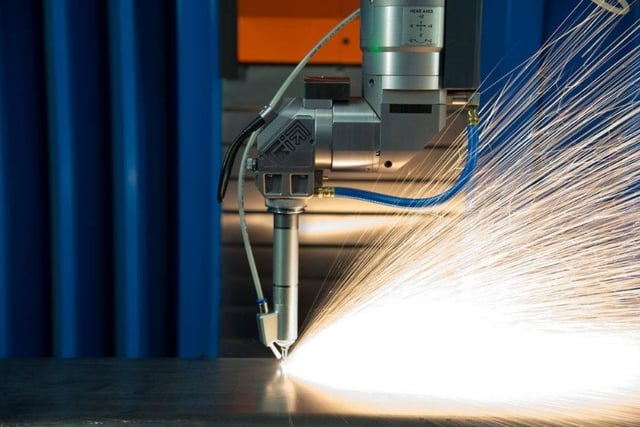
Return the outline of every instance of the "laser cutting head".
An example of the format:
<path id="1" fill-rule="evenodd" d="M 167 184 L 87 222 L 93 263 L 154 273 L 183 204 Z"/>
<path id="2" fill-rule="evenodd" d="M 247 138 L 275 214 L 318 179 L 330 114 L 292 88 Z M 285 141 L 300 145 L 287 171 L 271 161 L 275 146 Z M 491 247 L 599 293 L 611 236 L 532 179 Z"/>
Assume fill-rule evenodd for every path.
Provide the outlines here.
<path id="1" fill-rule="evenodd" d="M 264 345 L 278 344 L 285 354 L 297 338 L 298 261 L 297 216 L 305 210 L 307 200 L 320 192 L 325 172 L 334 171 L 366 173 L 396 172 L 425 147 L 445 126 L 448 105 L 457 104 L 477 105 L 476 91 L 479 81 L 479 52 L 481 0 L 361 0 L 361 37 L 363 85 L 361 98 L 350 98 L 350 82 L 343 78 L 306 78 L 304 97 L 284 100 L 258 138 L 258 155 L 251 163 L 251 169 L 256 175 L 256 182 L 270 212 L 274 213 L 273 272 L 273 295 L 277 335 L 274 340 L 261 333 Z M 259 316 L 259 326 L 265 330 L 271 318 Z"/>

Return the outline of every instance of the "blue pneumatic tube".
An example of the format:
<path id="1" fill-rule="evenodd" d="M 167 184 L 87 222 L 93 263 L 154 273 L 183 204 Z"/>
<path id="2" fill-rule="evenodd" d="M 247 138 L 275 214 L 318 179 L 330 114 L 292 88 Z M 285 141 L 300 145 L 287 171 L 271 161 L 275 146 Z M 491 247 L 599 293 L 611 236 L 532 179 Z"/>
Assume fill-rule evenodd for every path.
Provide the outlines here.
<path id="1" fill-rule="evenodd" d="M 474 173 L 477 165 L 479 138 L 479 132 L 475 124 L 467 125 L 467 156 L 465 165 L 458 178 L 454 184 L 447 190 L 437 195 L 431 197 L 418 199 L 398 197 L 369 191 L 352 188 L 338 187 L 335 188 L 335 197 L 349 198 L 379 204 L 400 208 L 426 208 L 436 206 L 448 201 L 458 194 L 470 180 Z"/>

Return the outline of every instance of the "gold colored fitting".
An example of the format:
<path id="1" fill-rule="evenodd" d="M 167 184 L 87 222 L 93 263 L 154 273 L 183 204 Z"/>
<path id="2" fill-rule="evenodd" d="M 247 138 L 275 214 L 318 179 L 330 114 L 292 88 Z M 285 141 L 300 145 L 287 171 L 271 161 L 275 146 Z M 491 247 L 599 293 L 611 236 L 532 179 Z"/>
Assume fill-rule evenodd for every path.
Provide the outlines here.
<path id="1" fill-rule="evenodd" d="M 478 110 L 477 108 L 470 108 L 468 111 L 468 124 L 471 125 L 477 125 L 479 121 L 479 117 Z"/>
<path id="2" fill-rule="evenodd" d="M 320 198 L 334 198 L 335 196 L 335 188 L 331 187 L 317 187 L 314 192 L 314 196 Z"/>

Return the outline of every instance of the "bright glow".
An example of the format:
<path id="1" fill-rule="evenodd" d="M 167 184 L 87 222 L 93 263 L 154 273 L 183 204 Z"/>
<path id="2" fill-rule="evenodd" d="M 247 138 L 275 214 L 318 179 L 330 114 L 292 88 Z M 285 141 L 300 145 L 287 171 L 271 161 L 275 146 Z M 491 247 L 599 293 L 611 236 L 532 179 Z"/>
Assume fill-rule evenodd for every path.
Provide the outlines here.
<path id="1" fill-rule="evenodd" d="M 323 237 L 329 239 L 336 236 L 343 236 L 347 233 L 356 233 L 365 231 L 388 224 L 388 220 L 383 217 L 378 217 L 370 216 L 365 219 L 361 218 L 357 220 L 346 220 L 337 216 L 327 216 L 327 218 L 312 219 L 302 218 L 299 227 L 300 234 L 306 236 Z"/>
<path id="2" fill-rule="evenodd" d="M 547 403 L 556 399 L 585 404 L 587 399 L 603 403 L 602 394 L 611 396 L 637 389 L 640 379 L 640 347 L 633 336 L 623 334 L 555 332 L 542 332 L 506 323 L 496 313 L 471 304 L 465 304 L 394 300 L 390 298 L 358 312 L 347 315 L 318 332 L 313 338 L 296 350 L 285 366 L 287 372 L 306 380 L 344 390 L 414 395 L 482 402 L 510 402 Z"/>
<path id="3" fill-rule="evenodd" d="M 384 406 L 380 395 L 424 400 L 418 413 L 443 413 L 434 402 L 448 400 L 450 414 L 551 416 L 560 420 L 581 416 L 597 424 L 603 419 L 626 425 L 640 424 L 640 204 L 640 48 L 638 23 L 615 40 L 607 39 L 619 18 L 585 0 L 556 34 L 537 55 L 501 82 L 504 86 L 495 98 L 486 103 L 481 115 L 483 163 L 465 200 L 456 201 L 460 217 L 442 219 L 400 214 L 393 229 L 363 252 L 334 290 L 318 305 L 314 317 L 284 368 L 289 373 L 308 382 L 333 388 L 334 392 L 360 391 L 376 400 L 375 408 Z M 423 194 L 433 193 L 427 185 Z"/>

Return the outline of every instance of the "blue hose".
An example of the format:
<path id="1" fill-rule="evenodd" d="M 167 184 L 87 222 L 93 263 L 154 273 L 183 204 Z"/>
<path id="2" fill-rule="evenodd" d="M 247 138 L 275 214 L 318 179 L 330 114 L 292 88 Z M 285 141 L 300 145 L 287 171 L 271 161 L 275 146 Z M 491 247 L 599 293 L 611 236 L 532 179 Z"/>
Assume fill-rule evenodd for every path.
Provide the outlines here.
<path id="1" fill-rule="evenodd" d="M 423 208 L 432 207 L 448 201 L 459 193 L 471 178 L 476 168 L 477 163 L 479 140 L 479 133 L 476 125 L 472 124 L 467 126 L 467 156 L 465 165 L 456 182 L 447 190 L 437 195 L 431 197 L 418 199 L 398 197 L 353 188 L 335 187 L 335 197 L 339 197 L 348 198 L 400 208 Z"/>

